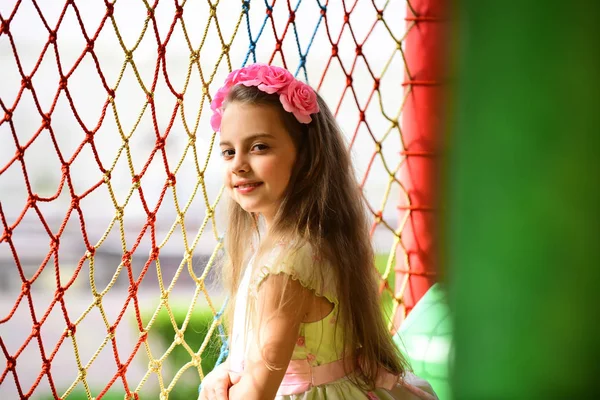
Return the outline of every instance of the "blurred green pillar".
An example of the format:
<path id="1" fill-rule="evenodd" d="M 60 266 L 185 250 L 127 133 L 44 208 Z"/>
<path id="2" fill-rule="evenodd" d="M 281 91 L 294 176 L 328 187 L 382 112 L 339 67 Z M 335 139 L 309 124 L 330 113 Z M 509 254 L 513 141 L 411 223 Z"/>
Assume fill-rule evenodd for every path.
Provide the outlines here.
<path id="1" fill-rule="evenodd" d="M 450 302 L 454 317 L 456 355 L 452 384 L 455 399 L 563 399 L 586 398 L 599 391 L 600 353 L 600 217 L 600 1 L 498 1 L 464 0 L 456 3 L 456 40 L 453 53 L 458 78 L 451 105 L 445 190 L 448 207 L 444 226 L 446 270 L 450 281 Z"/>

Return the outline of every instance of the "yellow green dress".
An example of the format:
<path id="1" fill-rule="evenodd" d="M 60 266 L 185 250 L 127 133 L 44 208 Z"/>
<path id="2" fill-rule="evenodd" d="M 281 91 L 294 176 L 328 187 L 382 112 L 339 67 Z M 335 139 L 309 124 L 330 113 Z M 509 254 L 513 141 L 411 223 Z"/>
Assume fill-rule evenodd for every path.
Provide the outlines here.
<path id="1" fill-rule="evenodd" d="M 394 399 L 398 400 L 419 399 L 437 399 L 429 383 L 408 372 L 400 379 L 385 372 L 380 380 L 382 385 L 371 392 L 365 392 L 351 382 L 343 371 L 341 358 L 342 350 L 341 331 L 336 323 L 338 316 L 339 302 L 336 294 L 334 276 L 327 263 L 314 256 L 310 246 L 305 246 L 292 252 L 287 244 L 278 244 L 263 260 L 262 265 L 253 268 L 252 258 L 244 270 L 237 297 L 234 312 L 233 328 L 230 340 L 229 366 L 232 372 L 242 373 L 249 348 L 246 344 L 252 342 L 252 330 L 244 331 L 248 296 L 255 296 L 262 281 L 270 274 L 285 274 L 320 296 L 327 298 L 334 306 L 329 315 L 319 321 L 301 324 L 291 361 L 276 398 L 283 400 L 315 400 Z"/>

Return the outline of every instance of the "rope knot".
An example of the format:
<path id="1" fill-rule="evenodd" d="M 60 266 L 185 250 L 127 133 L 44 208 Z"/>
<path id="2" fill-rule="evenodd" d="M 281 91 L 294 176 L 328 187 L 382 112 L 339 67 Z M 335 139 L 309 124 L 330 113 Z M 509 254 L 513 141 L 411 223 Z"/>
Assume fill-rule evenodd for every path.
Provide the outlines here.
<path id="1" fill-rule="evenodd" d="M 69 321 L 67 325 L 67 336 L 74 336 L 76 332 L 76 325 Z"/>
<path id="2" fill-rule="evenodd" d="M 161 365 L 160 361 L 156 360 L 151 360 L 148 365 L 148 369 L 152 372 L 156 373 L 160 370 L 161 366 Z"/>
<path id="3" fill-rule="evenodd" d="M 356 51 L 356 55 L 363 55 L 362 49 L 362 45 L 357 45 L 356 48 L 355 53 Z"/>
<path id="4" fill-rule="evenodd" d="M 58 236 L 55 236 L 51 237 L 51 242 L 50 247 L 51 251 L 58 251 L 58 250 L 60 246 L 60 239 Z"/>
<path id="5" fill-rule="evenodd" d="M 51 30 L 49 34 L 48 41 L 50 43 L 55 43 L 57 38 L 57 32 L 55 30 Z"/>
<path id="6" fill-rule="evenodd" d="M 37 337 L 40 333 L 40 326 L 39 321 L 32 326 L 32 330 L 31 335 L 33 337 Z"/>
<path id="7" fill-rule="evenodd" d="M 87 132 L 86 133 L 86 137 L 85 141 L 88 143 L 92 143 L 94 138 L 94 132 L 89 131 Z"/>
<path id="8" fill-rule="evenodd" d="M 194 354 L 191 359 L 192 363 L 194 366 L 195 367 L 199 367 L 197 366 L 201 365 L 201 361 L 202 361 L 200 356 L 196 354 Z"/>
<path id="9" fill-rule="evenodd" d="M 107 2 L 106 5 L 106 16 L 111 18 L 114 12 L 114 4 L 112 3 Z"/>
<path id="10" fill-rule="evenodd" d="M 22 80 L 22 86 L 27 89 L 31 90 L 32 89 L 32 85 L 31 78 L 30 76 L 24 76 Z"/>
<path id="11" fill-rule="evenodd" d="M 154 247 L 151 253 L 150 258 L 151 260 L 155 260 L 158 259 L 159 254 L 160 250 L 158 247 Z"/>
<path id="12" fill-rule="evenodd" d="M 42 367 L 42 375 L 46 374 L 50 371 L 51 367 L 51 362 L 47 359 L 44 356 Z"/>
<path id="13" fill-rule="evenodd" d="M 49 114 L 43 114 L 42 117 L 42 128 L 47 129 L 49 129 L 51 124 L 51 115 Z"/>
<path id="14" fill-rule="evenodd" d="M 80 199 L 82 199 L 78 196 L 74 196 L 71 201 L 71 207 L 74 209 L 79 210 L 80 206 Z"/>
<path id="15" fill-rule="evenodd" d="M 351 86 L 353 82 L 353 79 L 351 75 L 347 75 L 346 78 L 346 84 L 347 86 Z"/>
<path id="16" fill-rule="evenodd" d="M 10 20 L 3 20 L 0 26 L 0 34 L 8 34 L 9 32 L 9 26 Z"/>
<path id="17" fill-rule="evenodd" d="M 178 331 L 175 335 L 174 339 L 174 343 L 177 345 L 181 345 L 183 342 L 183 335 L 181 331 Z"/>
<path id="18" fill-rule="evenodd" d="M 338 55 L 338 48 L 337 44 L 333 44 L 332 47 L 332 57 L 334 57 Z"/>
<path id="19" fill-rule="evenodd" d="M 54 298 L 56 302 L 60 302 L 62 299 L 64 295 L 64 289 L 61 287 L 60 287 L 56 290 Z"/>
<path id="20" fill-rule="evenodd" d="M 89 39 L 87 43 L 86 50 L 87 51 L 91 53 L 92 51 L 93 53 L 94 45 L 94 41 L 90 39 Z"/>
<path id="21" fill-rule="evenodd" d="M 3 122 L 7 122 L 11 119 L 12 119 L 13 112 L 12 109 L 6 109 L 4 117 Z"/>
<path id="22" fill-rule="evenodd" d="M 68 79 L 64 76 L 63 75 L 60 79 L 59 84 L 59 89 L 63 90 L 67 88 Z"/>
<path id="23" fill-rule="evenodd" d="M 94 257 L 96 249 L 92 246 L 90 246 L 87 250 L 85 255 L 87 258 L 91 258 Z"/>
<path id="24" fill-rule="evenodd" d="M 295 21 L 295 12 L 293 11 L 291 11 L 289 16 L 288 23 L 294 23 Z"/>
<path id="25" fill-rule="evenodd" d="M 168 175 L 167 184 L 169 186 L 174 186 L 176 183 L 176 176 L 171 171 Z"/>
<path id="26" fill-rule="evenodd" d="M 24 156 L 25 149 L 21 146 L 18 146 L 16 152 L 15 151 L 15 156 L 20 160 L 22 160 Z"/>
<path id="27" fill-rule="evenodd" d="M 378 78 L 377 77 L 374 81 L 374 90 L 378 90 L 380 86 L 380 79 Z"/>
<path id="28" fill-rule="evenodd" d="M 32 208 L 34 207 L 37 200 L 39 200 L 39 197 L 35 194 L 33 194 L 29 196 L 27 200 L 27 208 Z"/>
<path id="29" fill-rule="evenodd" d="M 14 370 L 16 366 L 16 358 L 9 356 L 6 357 L 7 365 L 6 369 L 9 370 Z"/>
<path id="30" fill-rule="evenodd" d="M 136 296 L 138 289 L 138 285 L 134 282 L 132 283 L 131 283 L 128 289 L 129 296 L 132 298 L 136 297 Z"/>
<path id="31" fill-rule="evenodd" d="M 382 8 L 381 10 L 377 10 L 377 19 L 379 20 L 383 20 L 383 15 L 384 11 Z"/>
<path id="32" fill-rule="evenodd" d="M 31 283 L 28 281 L 26 281 L 22 283 L 22 288 L 21 290 L 23 295 L 25 296 L 29 295 L 30 290 L 31 286 Z"/>
<path id="33" fill-rule="evenodd" d="M 349 12 L 345 12 L 344 17 L 344 23 L 348 23 L 349 22 L 350 14 Z"/>
<path id="34" fill-rule="evenodd" d="M 177 4 L 176 8 L 175 19 L 180 19 L 182 17 L 183 11 L 183 7 L 179 4 Z"/>

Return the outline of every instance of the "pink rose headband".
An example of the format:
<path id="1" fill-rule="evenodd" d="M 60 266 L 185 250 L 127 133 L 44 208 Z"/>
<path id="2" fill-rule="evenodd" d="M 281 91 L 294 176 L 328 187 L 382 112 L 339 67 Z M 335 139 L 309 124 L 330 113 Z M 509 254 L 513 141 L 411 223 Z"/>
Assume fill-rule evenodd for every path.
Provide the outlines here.
<path id="1" fill-rule="evenodd" d="M 213 113 L 210 123 L 215 132 L 219 132 L 223 112 L 222 105 L 232 87 L 239 84 L 256 87 L 263 92 L 271 94 L 277 93 L 285 111 L 292 113 L 300 123 L 309 124 L 312 120 L 311 115 L 319 112 L 316 93 L 310 86 L 294 78 L 292 74 L 284 68 L 262 64 L 254 64 L 231 72 L 225 80 L 224 86 L 218 90 L 211 103 L 211 109 Z"/>

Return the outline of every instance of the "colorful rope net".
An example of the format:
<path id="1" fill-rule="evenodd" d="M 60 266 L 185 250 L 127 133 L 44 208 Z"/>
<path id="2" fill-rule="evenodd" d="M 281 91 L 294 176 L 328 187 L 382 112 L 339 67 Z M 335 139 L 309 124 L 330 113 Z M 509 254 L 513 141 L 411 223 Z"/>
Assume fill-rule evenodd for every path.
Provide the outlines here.
<path id="1" fill-rule="evenodd" d="M 223 224 L 219 217 L 222 191 L 214 133 L 208 126 L 210 99 L 230 70 L 255 60 L 283 65 L 318 89 L 333 108 L 348 137 L 362 186 L 374 221 L 372 232 L 380 266 L 382 301 L 395 314 L 402 301 L 409 274 L 397 285 L 393 277 L 396 264 L 411 272 L 401 236 L 410 214 L 397 209 L 412 202 L 397 175 L 406 161 L 400 117 L 411 87 L 403 51 L 403 40 L 419 21 L 403 17 L 412 6 L 404 0 L 372 1 L 240 1 L 121 1 L 51 2 L 20 0 L 0 5 L 0 117 L 0 364 L 0 398 L 108 398 L 116 393 L 121 398 L 177 398 L 181 386 L 196 388 L 207 371 L 206 358 L 226 355 L 226 333 L 220 323 L 223 297 L 214 282 L 214 262 L 222 250 Z M 166 345 L 158 330 L 165 320 L 170 332 Z M 209 310 L 208 327 L 198 322 L 199 310 Z M 192 344 L 202 332 L 202 343 Z"/>

